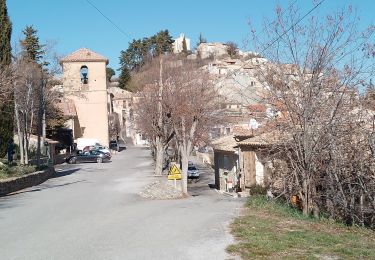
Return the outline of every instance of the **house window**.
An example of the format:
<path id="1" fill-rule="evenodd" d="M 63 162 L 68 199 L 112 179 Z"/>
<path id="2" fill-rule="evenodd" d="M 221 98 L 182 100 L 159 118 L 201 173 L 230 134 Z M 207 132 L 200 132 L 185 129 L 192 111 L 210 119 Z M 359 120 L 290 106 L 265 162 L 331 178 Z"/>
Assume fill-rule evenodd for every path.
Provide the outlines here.
<path id="1" fill-rule="evenodd" d="M 81 67 L 80 72 L 81 77 L 81 81 L 83 84 L 87 84 L 88 82 L 88 67 L 84 65 L 84 66 Z"/>

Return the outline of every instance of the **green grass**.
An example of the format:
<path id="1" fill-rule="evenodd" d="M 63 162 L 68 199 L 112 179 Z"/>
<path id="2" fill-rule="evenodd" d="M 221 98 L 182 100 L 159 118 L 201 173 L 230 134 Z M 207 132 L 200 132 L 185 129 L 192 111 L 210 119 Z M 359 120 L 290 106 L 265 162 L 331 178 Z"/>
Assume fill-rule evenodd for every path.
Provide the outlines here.
<path id="1" fill-rule="evenodd" d="M 238 254 L 244 259 L 375 259 L 375 231 L 357 227 L 348 227 L 326 219 L 320 220 L 304 216 L 298 211 L 281 202 L 272 202 L 268 201 L 262 196 L 251 196 L 248 201 L 243 215 L 235 220 L 231 226 L 232 233 L 236 239 L 237 243 L 228 247 L 227 251 L 233 254 Z"/>

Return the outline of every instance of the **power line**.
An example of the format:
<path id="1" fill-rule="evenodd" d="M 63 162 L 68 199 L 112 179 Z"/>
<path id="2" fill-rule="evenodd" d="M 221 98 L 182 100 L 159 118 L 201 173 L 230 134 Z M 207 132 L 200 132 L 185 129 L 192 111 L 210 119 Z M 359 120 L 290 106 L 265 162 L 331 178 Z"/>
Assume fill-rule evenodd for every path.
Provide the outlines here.
<path id="1" fill-rule="evenodd" d="M 85 0 L 85 1 L 98 11 L 105 19 L 109 22 L 121 33 L 127 38 L 131 40 L 132 40 L 132 37 L 122 29 L 107 16 L 97 7 L 90 1 L 89 0 Z"/>

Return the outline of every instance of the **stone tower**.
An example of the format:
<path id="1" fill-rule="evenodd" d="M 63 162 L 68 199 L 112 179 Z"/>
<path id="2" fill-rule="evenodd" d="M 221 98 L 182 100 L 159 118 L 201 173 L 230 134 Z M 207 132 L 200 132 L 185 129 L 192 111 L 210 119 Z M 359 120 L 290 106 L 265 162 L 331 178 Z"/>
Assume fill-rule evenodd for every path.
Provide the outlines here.
<path id="1" fill-rule="evenodd" d="M 109 63 L 107 58 L 86 48 L 83 48 L 76 51 L 60 60 L 63 70 L 63 84 L 65 97 L 72 100 L 75 106 L 77 116 L 74 121 L 74 125 L 70 126 L 73 130 L 74 138 L 89 138 L 98 139 L 102 145 L 108 145 L 109 141 L 108 126 L 107 86 L 106 73 L 106 65 Z"/>

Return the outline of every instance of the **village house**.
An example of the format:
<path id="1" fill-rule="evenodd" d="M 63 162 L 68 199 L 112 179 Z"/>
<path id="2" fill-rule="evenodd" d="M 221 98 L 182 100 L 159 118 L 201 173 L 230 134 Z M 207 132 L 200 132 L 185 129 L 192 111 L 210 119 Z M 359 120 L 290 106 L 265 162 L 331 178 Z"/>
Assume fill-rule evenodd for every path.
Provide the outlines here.
<path id="1" fill-rule="evenodd" d="M 225 56 L 228 56 L 228 47 L 227 45 L 223 43 L 216 42 L 214 43 L 202 43 L 197 47 L 197 51 L 200 57 L 200 58 L 204 59 L 209 58 L 217 58 Z"/>
<path id="2" fill-rule="evenodd" d="M 277 141 L 278 136 L 274 131 L 268 132 L 254 132 L 250 128 L 237 127 L 232 135 L 225 136 L 213 141 L 212 144 L 214 151 L 215 185 L 217 189 L 228 192 L 246 192 L 252 187 L 259 185 L 265 187 L 269 184 L 269 177 L 272 169 L 272 165 L 266 155 L 270 151 Z"/>
<path id="3" fill-rule="evenodd" d="M 109 83 L 108 92 L 108 105 L 109 115 L 112 115 L 113 120 L 109 120 L 110 128 L 114 125 L 118 126 L 118 134 L 121 138 L 125 139 L 127 137 L 131 137 L 131 133 L 133 126 L 132 113 L 133 93 L 118 87 L 118 83 L 117 79 L 112 78 Z M 113 122 L 114 119 L 117 122 Z M 113 139 L 113 135 L 111 138 Z"/>

